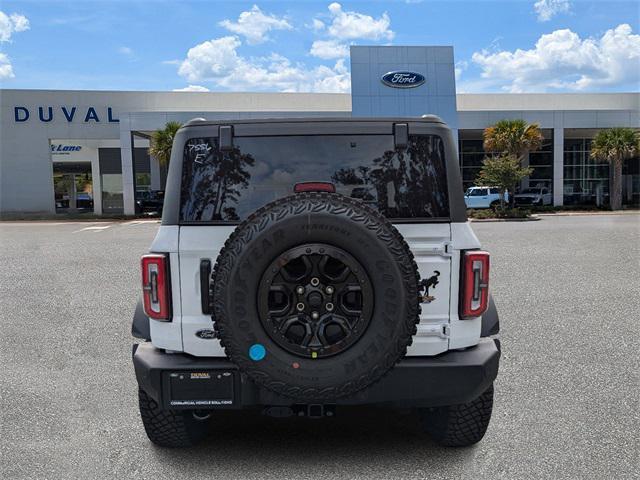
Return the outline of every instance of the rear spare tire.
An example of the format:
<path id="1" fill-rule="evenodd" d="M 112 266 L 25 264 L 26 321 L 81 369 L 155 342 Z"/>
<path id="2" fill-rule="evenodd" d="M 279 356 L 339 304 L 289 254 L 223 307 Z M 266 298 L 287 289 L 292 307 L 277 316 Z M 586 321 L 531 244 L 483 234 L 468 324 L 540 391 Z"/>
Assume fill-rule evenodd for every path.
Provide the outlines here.
<path id="1" fill-rule="evenodd" d="M 350 395 L 376 382 L 402 358 L 415 332 L 419 316 L 418 287 L 419 277 L 413 255 L 401 235 L 380 213 L 356 200 L 336 194 L 307 192 L 277 200 L 258 210 L 237 227 L 219 254 L 211 279 L 215 326 L 227 355 L 252 381 L 277 393 L 299 401 L 326 401 Z"/>

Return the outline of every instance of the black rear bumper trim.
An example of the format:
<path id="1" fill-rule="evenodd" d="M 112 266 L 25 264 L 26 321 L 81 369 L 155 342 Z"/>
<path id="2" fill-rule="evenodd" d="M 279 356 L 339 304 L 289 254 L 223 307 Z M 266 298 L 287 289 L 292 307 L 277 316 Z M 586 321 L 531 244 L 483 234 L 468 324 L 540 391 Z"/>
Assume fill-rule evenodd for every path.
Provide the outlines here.
<path id="1" fill-rule="evenodd" d="M 337 405 L 393 404 L 403 406 L 428 407 L 466 403 L 476 398 L 490 386 L 498 374 L 500 352 L 499 347 L 493 339 L 483 338 L 477 346 L 461 351 L 450 351 L 434 357 L 406 357 L 397 365 L 378 383 L 350 397 L 330 402 Z M 238 371 L 237 367 L 225 358 L 206 358 L 177 353 L 168 354 L 154 347 L 149 343 L 142 343 L 134 352 L 133 361 L 137 379 L 140 386 L 146 393 L 168 409 L 171 404 L 171 394 L 167 384 L 167 375 L 171 372 L 190 372 L 194 371 L 229 372 L 233 373 L 233 404 L 213 405 L 210 408 L 241 408 L 259 406 L 295 405 L 296 402 L 259 387 Z"/>

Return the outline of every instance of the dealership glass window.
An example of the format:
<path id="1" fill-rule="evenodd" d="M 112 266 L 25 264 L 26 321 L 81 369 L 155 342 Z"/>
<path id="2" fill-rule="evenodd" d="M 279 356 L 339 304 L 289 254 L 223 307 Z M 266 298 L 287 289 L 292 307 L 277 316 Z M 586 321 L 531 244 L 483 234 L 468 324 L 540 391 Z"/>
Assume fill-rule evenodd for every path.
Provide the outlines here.
<path id="1" fill-rule="evenodd" d="M 422 218 L 445 218 L 449 216 L 447 183 L 445 169 L 444 146 L 441 138 L 433 135 L 410 136 L 408 147 L 394 147 L 393 135 L 318 135 L 302 136 L 234 137 L 234 149 L 228 152 L 219 150 L 216 138 L 190 139 L 185 146 L 182 173 L 181 219 L 185 222 L 236 222 L 246 218 L 248 214 L 271 201 L 292 194 L 296 182 L 321 181 L 334 184 L 337 192 L 361 200 L 393 220 L 408 220 Z"/>
<path id="2" fill-rule="evenodd" d="M 608 203 L 609 189 L 609 167 L 608 163 L 590 158 L 590 152 L 591 138 L 565 138 L 564 143 L 564 205 L 591 204 L 600 205 Z"/>
<path id="3" fill-rule="evenodd" d="M 544 139 L 540 148 L 536 151 L 529 153 L 529 165 L 533 170 L 529 178 L 529 187 L 545 187 L 552 193 L 553 181 L 553 135 L 552 131 L 543 131 Z"/>
<path id="4" fill-rule="evenodd" d="M 481 131 L 469 133 L 474 137 L 480 138 L 465 138 L 467 132 L 460 132 L 459 151 L 459 157 L 463 186 L 465 190 L 471 186 L 475 186 L 475 180 L 479 173 L 482 166 L 482 162 L 486 155 L 483 148 L 483 141 L 481 137 Z"/>
<path id="5" fill-rule="evenodd" d="M 150 159 L 147 148 L 134 148 L 134 166 L 135 178 L 136 192 L 150 191 L 151 187 Z"/>
<path id="6" fill-rule="evenodd" d="M 93 202 L 93 188 L 90 162 L 53 162 L 53 178 L 55 205 L 56 213 L 81 212 L 92 212 L 94 207 Z"/>
<path id="7" fill-rule="evenodd" d="M 122 170 L 121 163 L 120 148 L 100 148 L 98 152 L 101 176 L 102 194 L 102 203 L 103 213 L 108 214 L 120 214 L 124 212 Z"/>
<path id="8" fill-rule="evenodd" d="M 139 173 L 137 171 L 135 175 L 136 179 L 136 191 L 149 191 L 151 187 L 151 177 L 150 173 Z"/>
<path id="9" fill-rule="evenodd" d="M 481 169 L 484 158 L 491 155 L 496 152 L 485 152 L 483 147 L 482 130 L 461 130 L 459 133 L 459 158 L 464 190 L 475 185 L 475 181 Z M 538 151 L 529 153 L 529 164 L 533 171 L 529 179 L 529 185 L 548 188 L 551 192 L 553 185 L 553 134 L 552 130 L 541 130 L 544 136 L 544 140 L 541 147 Z"/>
<path id="10" fill-rule="evenodd" d="M 123 195 L 122 174 L 101 174 L 102 190 L 103 213 L 120 213 L 124 212 Z"/>

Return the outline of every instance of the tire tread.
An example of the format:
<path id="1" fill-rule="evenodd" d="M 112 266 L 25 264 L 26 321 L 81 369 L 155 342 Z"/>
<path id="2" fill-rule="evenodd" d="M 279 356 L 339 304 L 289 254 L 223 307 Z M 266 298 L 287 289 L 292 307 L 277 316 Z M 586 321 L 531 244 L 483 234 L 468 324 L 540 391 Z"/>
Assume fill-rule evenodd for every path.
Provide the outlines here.
<path id="1" fill-rule="evenodd" d="M 423 429 L 440 445 L 453 447 L 461 447 L 473 445 L 484 437 L 490 421 L 493 405 L 493 384 L 477 398 L 467 404 L 455 405 L 422 411 Z"/>
<path id="2" fill-rule="evenodd" d="M 155 444 L 163 447 L 176 448 L 193 446 L 203 439 L 207 433 L 207 422 L 203 422 L 197 421 L 191 417 L 191 411 L 165 410 L 161 409 L 157 402 L 153 399 L 143 390 L 139 388 L 139 407 L 142 420 L 147 436 Z"/>
<path id="3" fill-rule="evenodd" d="M 227 356 L 258 384 L 276 393 L 299 400 L 320 401 L 347 397 L 380 381 L 396 363 L 403 358 L 416 333 L 421 311 L 418 301 L 418 286 L 420 279 L 418 268 L 411 250 L 402 235 L 380 212 L 357 200 L 342 195 L 322 192 L 305 192 L 275 200 L 267 205 L 258 209 L 236 228 L 226 241 L 217 258 L 210 278 L 210 296 L 213 300 L 213 311 L 214 329 Z M 253 238 L 273 222 L 281 220 L 290 215 L 305 213 L 326 213 L 346 215 L 355 223 L 375 232 L 378 238 L 384 242 L 400 267 L 407 298 L 405 308 L 408 313 L 402 321 L 402 334 L 382 364 L 372 365 L 370 370 L 359 378 L 330 388 L 306 388 L 302 390 L 298 387 L 267 376 L 242 354 L 240 348 L 225 328 L 226 310 L 222 291 L 227 284 L 231 269 L 240 253 Z"/>

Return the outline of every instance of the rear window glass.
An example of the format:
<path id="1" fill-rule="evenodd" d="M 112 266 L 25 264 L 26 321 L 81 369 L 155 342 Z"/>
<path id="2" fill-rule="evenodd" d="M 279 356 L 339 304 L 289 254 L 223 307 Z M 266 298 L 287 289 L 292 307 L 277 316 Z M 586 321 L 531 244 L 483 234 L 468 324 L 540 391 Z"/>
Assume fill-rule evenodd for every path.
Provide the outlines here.
<path id="1" fill-rule="evenodd" d="M 219 151 L 217 137 L 189 139 L 184 148 L 180 214 L 182 222 L 237 222 L 245 219 L 250 213 L 274 200 L 292 194 L 296 183 L 308 181 L 332 182 L 338 193 L 358 199 L 375 208 L 391 220 L 449 217 L 449 212 L 443 141 L 440 137 L 431 135 L 409 136 L 408 147 L 394 148 L 393 135 L 319 135 L 312 136 L 235 137 L 232 151 Z"/>

